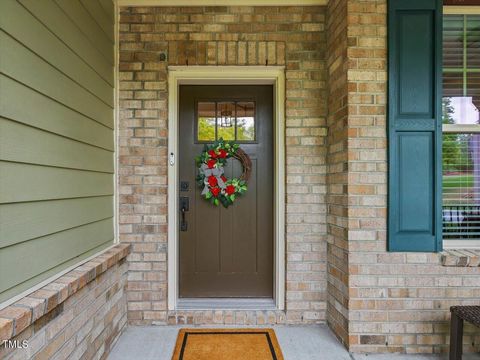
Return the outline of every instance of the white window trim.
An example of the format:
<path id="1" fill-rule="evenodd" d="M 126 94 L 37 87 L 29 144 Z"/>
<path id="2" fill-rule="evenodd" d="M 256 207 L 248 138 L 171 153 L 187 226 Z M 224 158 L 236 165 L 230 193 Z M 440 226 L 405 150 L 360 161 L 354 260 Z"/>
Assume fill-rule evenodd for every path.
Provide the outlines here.
<path id="1" fill-rule="evenodd" d="M 480 133 L 480 124 L 443 124 L 442 129 L 442 133 Z"/>
<path id="2" fill-rule="evenodd" d="M 443 8 L 443 12 L 444 14 L 453 15 L 463 15 L 480 14 L 480 6 L 444 6 Z"/>
<path id="3" fill-rule="evenodd" d="M 233 85 L 240 84 L 249 85 L 274 84 L 274 132 L 275 136 L 274 153 L 275 182 L 274 211 L 274 299 L 277 310 L 285 310 L 285 285 L 286 281 L 285 272 L 285 66 L 168 66 L 168 72 L 168 154 L 169 158 L 168 175 L 168 248 L 167 264 L 168 270 L 168 310 L 174 310 L 178 309 L 179 259 L 178 240 L 179 242 L 178 201 L 179 168 L 176 159 L 178 155 L 178 100 L 180 84 L 225 85 Z"/>
<path id="4" fill-rule="evenodd" d="M 443 240 L 443 248 L 444 250 L 453 249 L 480 249 L 480 240 Z"/>

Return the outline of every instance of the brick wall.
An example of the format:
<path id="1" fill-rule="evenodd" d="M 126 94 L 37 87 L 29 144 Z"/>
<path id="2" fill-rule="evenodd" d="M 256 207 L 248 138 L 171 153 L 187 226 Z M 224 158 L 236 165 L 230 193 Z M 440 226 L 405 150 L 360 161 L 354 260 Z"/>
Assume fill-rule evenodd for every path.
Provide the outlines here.
<path id="1" fill-rule="evenodd" d="M 127 323 L 125 286 L 127 279 L 127 270 L 126 255 L 128 248 L 123 245 L 118 246 L 70 272 L 44 287 L 0 311 L 0 359 L 10 360 L 19 359 L 53 360 L 60 359 L 96 359 L 105 358 Z M 11 348 L 2 342 L 6 339 L 17 343 L 25 348 Z"/>
<path id="2" fill-rule="evenodd" d="M 167 323 L 311 323 L 324 321 L 326 305 L 326 118 L 325 7 L 243 7 L 149 7 L 121 8 L 120 25 L 120 115 L 119 146 L 120 236 L 122 242 L 132 243 L 133 248 L 129 258 L 128 309 L 129 321 L 134 324 Z M 286 66 L 286 163 L 287 184 L 286 235 L 287 271 L 286 312 L 265 311 L 167 312 L 167 305 L 167 108 L 167 65 L 267 65 Z M 167 53 L 167 61 L 161 61 L 161 52 Z"/>
<path id="3" fill-rule="evenodd" d="M 327 219 L 328 239 L 327 252 L 328 260 L 327 271 L 328 287 L 327 322 L 337 336 L 345 345 L 348 341 L 348 244 L 347 240 L 348 220 L 348 195 L 347 191 L 348 161 L 348 120 L 347 97 L 348 93 L 347 82 L 347 4 L 343 1 L 330 1 L 327 10 L 327 50 L 328 86 L 328 138 L 327 207 Z"/>
<path id="4" fill-rule="evenodd" d="M 125 8 L 121 10 L 121 81 L 120 164 L 121 240 L 133 244 L 133 252 L 129 258 L 129 320 L 133 324 L 168 323 L 251 324 L 317 322 L 326 319 L 335 333 L 354 352 L 437 352 L 447 350 L 449 305 L 477 303 L 480 295 L 478 268 L 441 267 L 439 254 L 415 253 L 387 253 L 386 248 L 386 198 L 387 194 L 386 131 L 386 0 L 337 0 L 324 7 L 255 7 Z M 287 119 L 287 312 L 224 311 L 168 312 L 166 308 L 166 241 L 167 213 L 166 209 L 167 65 L 204 64 L 217 65 L 270 64 L 286 65 L 287 89 L 286 109 Z M 465 351 L 479 350 L 479 332 L 466 327 Z M 168 52 L 168 62 L 159 60 L 161 52 Z"/>
<path id="5" fill-rule="evenodd" d="M 348 277 L 348 344 L 351 351 L 358 352 L 392 352 L 425 353 L 447 351 L 449 339 L 449 306 L 459 304 L 479 304 L 480 294 L 480 273 L 478 268 L 441 267 L 439 254 L 421 253 L 390 253 L 386 251 L 386 219 L 387 214 L 386 109 L 387 83 L 386 4 L 386 0 L 341 0 L 347 7 L 347 49 L 348 115 Z M 464 341 L 464 351 L 480 351 L 480 332 L 467 326 Z"/>

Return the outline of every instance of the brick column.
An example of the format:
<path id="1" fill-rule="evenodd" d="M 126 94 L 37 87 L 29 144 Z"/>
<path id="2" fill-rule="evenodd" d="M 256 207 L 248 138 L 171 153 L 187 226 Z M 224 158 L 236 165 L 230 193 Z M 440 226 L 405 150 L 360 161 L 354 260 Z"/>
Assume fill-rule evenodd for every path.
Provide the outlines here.
<path id="1" fill-rule="evenodd" d="M 387 318 L 389 309 L 377 312 L 370 307 L 373 303 L 363 298 L 378 296 L 382 290 L 373 288 L 378 282 L 374 275 L 359 276 L 359 264 L 367 264 L 376 259 L 376 252 L 386 252 L 386 178 L 387 174 L 386 151 L 386 95 L 387 89 L 386 54 L 386 0 L 371 0 L 365 1 L 349 0 L 347 20 L 348 26 L 348 68 L 347 72 L 348 84 L 348 209 L 349 291 L 349 348 L 356 351 L 358 344 L 386 344 L 385 336 L 370 336 L 366 323 L 358 324 L 357 320 L 376 321 Z"/>
<path id="2" fill-rule="evenodd" d="M 328 265 L 327 270 L 327 289 L 328 293 L 327 302 L 327 322 L 337 336 L 344 344 L 348 345 L 348 204 L 348 194 L 347 190 L 348 172 L 348 98 L 347 75 L 348 66 L 347 49 L 347 1 L 330 1 L 327 10 L 327 64 L 329 79 L 328 87 L 329 91 L 329 99 L 328 106 L 329 114 L 327 119 L 328 131 L 328 150 L 327 161 L 328 165 L 327 180 L 327 231 L 328 235 L 327 254 Z"/>

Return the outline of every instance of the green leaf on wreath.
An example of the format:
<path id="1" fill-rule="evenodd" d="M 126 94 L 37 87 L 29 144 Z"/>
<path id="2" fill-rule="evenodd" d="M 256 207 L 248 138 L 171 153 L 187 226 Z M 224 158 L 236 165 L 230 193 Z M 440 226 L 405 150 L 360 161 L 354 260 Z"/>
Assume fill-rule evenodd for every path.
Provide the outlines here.
<path id="1" fill-rule="evenodd" d="M 228 203 L 227 199 L 223 196 L 219 198 L 221 199 L 220 200 L 222 204 L 225 208 L 228 207 Z"/>

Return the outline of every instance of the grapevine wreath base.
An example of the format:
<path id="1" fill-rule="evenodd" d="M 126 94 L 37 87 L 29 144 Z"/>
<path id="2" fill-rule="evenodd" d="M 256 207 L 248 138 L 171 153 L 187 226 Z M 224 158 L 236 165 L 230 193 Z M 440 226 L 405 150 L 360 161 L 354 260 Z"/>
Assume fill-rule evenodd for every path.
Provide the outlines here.
<path id="1" fill-rule="evenodd" d="M 226 208 L 234 203 L 238 196 L 244 194 L 247 190 L 247 182 L 251 173 L 251 161 L 247 154 L 235 142 L 227 142 L 221 138 L 210 145 L 205 145 L 203 152 L 195 158 L 199 172 L 197 179 L 198 186 L 203 187 L 201 196 L 213 204 L 217 206 L 221 203 Z M 227 179 L 224 174 L 224 167 L 227 163 L 227 159 L 233 157 L 241 162 L 243 169 L 242 175 L 238 178 Z"/>

